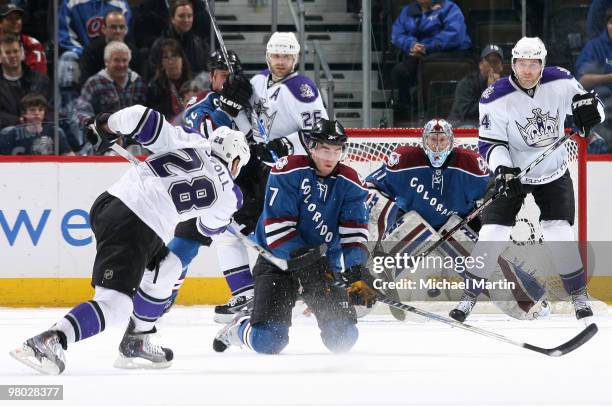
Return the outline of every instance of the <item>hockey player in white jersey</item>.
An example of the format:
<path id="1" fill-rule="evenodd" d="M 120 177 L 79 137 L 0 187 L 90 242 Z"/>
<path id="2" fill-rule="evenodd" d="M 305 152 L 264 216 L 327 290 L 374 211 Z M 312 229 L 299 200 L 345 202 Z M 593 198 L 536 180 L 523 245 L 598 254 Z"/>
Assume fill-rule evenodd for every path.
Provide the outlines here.
<path id="1" fill-rule="evenodd" d="M 143 162 L 132 168 L 95 201 L 90 212 L 91 227 L 96 238 L 96 256 L 93 268 L 92 285 L 95 290 L 93 299 L 78 305 L 46 331 L 25 341 L 22 346 L 10 353 L 14 358 L 42 373 L 59 375 L 65 368 L 65 351 L 69 344 L 100 334 L 107 326 L 129 324 L 119 347 L 119 357 L 114 366 L 125 368 L 161 368 L 169 366 L 174 356 L 171 350 L 149 342 L 151 334 L 156 332 L 155 322 L 161 315 L 181 270 L 180 259 L 165 246 L 173 237 L 176 223 L 196 217 L 199 232 L 208 237 L 223 232 L 242 203 L 241 192 L 233 181 L 251 155 L 243 133 L 222 126 L 214 132 L 210 140 L 197 136 L 181 127 L 173 127 L 156 111 L 137 105 L 110 114 L 97 115 L 87 135 L 99 152 L 104 152 L 122 135 L 138 142 L 154 153 Z"/>
<path id="2" fill-rule="evenodd" d="M 271 165 L 279 158 L 289 155 L 306 155 L 305 143 L 301 131 L 311 129 L 314 124 L 327 116 L 319 91 L 311 79 L 294 71 L 299 57 L 300 46 L 294 34 L 289 32 L 276 32 L 270 38 L 266 47 L 266 61 L 268 68 L 252 78 L 253 95 L 250 101 L 252 110 L 248 118 L 251 123 L 253 141 L 250 152 L 262 163 Z M 215 320 L 219 322 L 230 322 L 235 312 L 249 303 L 253 293 L 252 286 L 253 280 L 250 276 L 248 254 L 244 246 L 231 235 L 222 235 L 215 239 L 221 268 L 233 291 L 240 292 L 226 304 L 215 307 Z M 251 234 L 262 211 L 265 185 L 269 167 L 253 168 L 249 163 L 249 168 L 241 178 L 252 179 L 249 186 L 251 193 L 245 193 L 257 201 L 245 201 L 245 207 L 235 215 L 236 223 L 244 225 L 243 234 Z M 240 129 L 244 127 L 242 123 L 247 119 L 242 112 L 235 117 L 235 121 Z"/>
<path id="3" fill-rule="evenodd" d="M 495 189 L 504 195 L 494 201 L 483 213 L 479 241 L 472 253 L 473 257 L 482 256 L 486 259 L 483 269 L 474 269 L 460 302 L 449 314 L 453 318 L 462 322 L 472 310 L 481 291 L 482 281 L 488 278 L 493 268 L 491 258 L 497 258 L 504 245 L 497 242 L 509 241 L 511 231 L 526 194 L 531 193 L 541 212 L 540 219 L 544 241 L 570 242 L 575 240 L 573 229 L 575 210 L 573 186 L 567 166 L 567 150 L 561 146 L 523 177 L 515 178 L 518 173 L 542 154 L 544 150 L 564 134 L 564 122 L 567 114 L 573 115 L 574 122 L 582 131 L 581 136 L 588 135 L 588 131 L 604 119 L 603 106 L 594 93 L 587 93 L 566 69 L 555 67 L 545 67 L 547 51 L 543 43 L 538 37 L 525 37 L 518 41 L 512 51 L 512 75 L 497 81 L 483 92 L 479 107 L 479 151 L 496 177 Z M 550 244 L 552 261 L 575 308 L 577 318 L 582 319 L 593 315 L 587 296 L 584 268 L 576 244 Z"/>

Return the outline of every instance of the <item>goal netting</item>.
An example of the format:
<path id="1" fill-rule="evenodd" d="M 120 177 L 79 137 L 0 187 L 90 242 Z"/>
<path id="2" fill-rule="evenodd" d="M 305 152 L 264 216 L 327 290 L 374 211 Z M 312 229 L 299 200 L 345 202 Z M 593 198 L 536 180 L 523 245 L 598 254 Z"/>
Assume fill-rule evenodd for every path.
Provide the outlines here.
<path id="1" fill-rule="evenodd" d="M 345 163 L 355 168 L 363 178 L 380 167 L 391 153 L 399 146 L 410 145 L 419 147 L 422 143 L 422 128 L 412 129 L 347 129 L 349 140 Z M 585 152 L 586 146 L 583 140 L 576 137 L 569 139 L 564 146 L 568 152 L 568 166 L 574 187 L 576 210 L 576 219 L 573 227 L 577 240 L 586 241 L 586 220 L 583 214 L 586 206 L 586 167 Z M 525 262 L 514 254 L 513 245 L 538 244 L 542 242 L 542 233 L 539 221 L 540 212 L 532 196 L 528 195 L 517 217 L 517 222 L 512 232 L 509 248 L 505 253 L 509 261 Z M 532 272 L 540 281 L 546 285 L 551 300 L 568 298 L 549 258 L 543 256 L 537 260 L 525 265 L 527 271 Z M 477 151 L 478 135 L 477 129 L 455 129 L 454 146 Z M 558 312 L 568 312 L 568 306 L 557 303 L 558 309 L 552 309 Z M 482 310 L 486 310 L 486 306 L 476 306 Z M 449 300 L 456 300 L 460 297 L 449 297 Z M 410 300 L 419 300 L 413 296 Z"/>

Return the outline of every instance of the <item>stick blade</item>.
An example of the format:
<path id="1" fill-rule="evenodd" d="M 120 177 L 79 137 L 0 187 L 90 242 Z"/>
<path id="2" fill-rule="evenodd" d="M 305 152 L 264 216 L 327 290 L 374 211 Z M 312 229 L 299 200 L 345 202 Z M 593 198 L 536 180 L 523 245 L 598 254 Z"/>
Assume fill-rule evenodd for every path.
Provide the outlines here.
<path id="1" fill-rule="evenodd" d="M 577 335 L 565 343 L 551 349 L 542 348 L 526 343 L 522 344 L 524 348 L 544 354 L 548 356 L 557 357 L 564 355 L 573 351 L 587 342 L 599 331 L 596 323 L 590 324 Z"/>

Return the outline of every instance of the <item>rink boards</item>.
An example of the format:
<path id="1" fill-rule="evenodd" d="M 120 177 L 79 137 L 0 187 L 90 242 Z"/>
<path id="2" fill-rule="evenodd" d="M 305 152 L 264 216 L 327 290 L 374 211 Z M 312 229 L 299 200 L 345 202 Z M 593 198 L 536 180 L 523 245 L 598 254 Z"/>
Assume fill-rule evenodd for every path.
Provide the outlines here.
<path id="1" fill-rule="evenodd" d="M 91 297 L 90 277 L 95 251 L 95 241 L 88 223 L 88 211 L 96 197 L 122 176 L 130 165 L 120 158 L 108 157 L 66 157 L 62 158 L 44 157 L 35 158 L 1 157 L 0 162 L 0 306 L 59 306 L 68 305 Z M 612 156 L 600 156 L 588 162 L 587 212 L 588 224 L 588 241 L 608 241 L 612 228 L 612 217 L 608 214 L 612 192 L 609 181 L 612 177 Z M 203 247 L 190 268 L 189 275 L 181 291 L 180 302 L 184 304 L 201 304 L 220 303 L 227 299 L 229 292 L 218 269 L 215 245 L 210 248 Z M 592 292 L 612 293 L 612 272 L 608 266 L 600 266 L 590 284 Z M 596 258 L 599 264 L 612 263 L 612 251 L 609 258 Z"/>

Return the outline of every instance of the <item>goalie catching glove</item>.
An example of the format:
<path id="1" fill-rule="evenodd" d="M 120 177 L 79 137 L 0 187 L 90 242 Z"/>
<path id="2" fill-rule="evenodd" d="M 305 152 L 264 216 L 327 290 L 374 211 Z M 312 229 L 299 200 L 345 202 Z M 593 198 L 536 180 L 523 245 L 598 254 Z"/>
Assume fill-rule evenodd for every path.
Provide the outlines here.
<path id="1" fill-rule="evenodd" d="M 523 185 L 519 178 L 515 177 L 521 172 L 521 169 L 516 167 L 512 168 L 500 165 L 495 169 L 495 190 L 506 197 L 516 197 L 525 194 Z"/>
<path id="2" fill-rule="evenodd" d="M 244 74 L 238 74 L 227 78 L 222 88 L 219 100 L 221 110 L 225 111 L 229 115 L 235 118 L 244 107 L 249 105 L 249 101 L 253 94 L 253 89 L 251 84 Z"/>
<path id="3" fill-rule="evenodd" d="M 85 123 L 84 134 L 86 138 L 92 145 L 96 154 L 102 154 L 108 150 L 116 142 L 120 135 L 121 134 L 116 134 L 107 130 L 108 128 L 107 123 L 111 113 L 100 113 L 94 117 L 87 119 Z"/>
<path id="4" fill-rule="evenodd" d="M 374 279 L 368 270 L 362 265 L 355 265 L 339 274 L 342 280 L 347 286 L 347 293 L 350 299 L 350 303 L 354 305 L 364 305 L 369 308 L 375 303 L 378 293 L 373 287 Z"/>
<path id="5" fill-rule="evenodd" d="M 572 102 L 572 113 L 575 125 L 583 131 L 580 135 L 583 137 L 587 136 L 591 128 L 599 124 L 602 120 L 602 118 L 598 107 L 599 103 L 595 93 L 591 91 L 587 93 L 574 95 Z"/>

